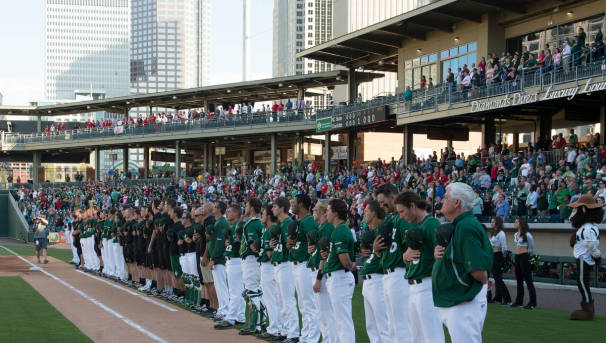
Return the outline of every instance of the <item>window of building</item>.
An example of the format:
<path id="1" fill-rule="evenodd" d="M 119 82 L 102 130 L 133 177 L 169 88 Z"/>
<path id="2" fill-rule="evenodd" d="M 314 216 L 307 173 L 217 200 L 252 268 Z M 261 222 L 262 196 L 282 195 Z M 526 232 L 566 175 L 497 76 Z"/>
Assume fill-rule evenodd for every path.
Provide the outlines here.
<path id="1" fill-rule="evenodd" d="M 477 63 L 477 42 L 471 42 L 471 43 L 460 45 L 440 52 L 440 57 L 442 69 L 442 81 L 446 79 L 448 68 L 451 68 L 452 72 L 456 74 L 458 68 L 462 68 L 465 64 L 469 69 L 473 63 Z M 434 77 L 434 84 L 436 83 L 436 79 Z"/>
<path id="2" fill-rule="evenodd" d="M 562 49 L 567 38 L 573 44 L 575 38 L 578 33 L 579 28 L 583 28 L 586 34 L 586 44 L 592 44 L 600 28 L 604 33 L 604 15 L 600 15 L 571 22 L 549 28 L 539 31 L 530 33 L 520 36 L 507 39 L 506 46 L 507 51 L 513 53 L 522 51 L 522 47 L 525 47 L 536 56 L 549 45 L 549 47 L 552 51 L 557 47 Z"/>
<path id="3" fill-rule="evenodd" d="M 437 78 L 438 74 L 437 53 L 432 54 L 425 55 L 417 58 L 405 61 L 404 68 L 404 72 L 405 86 L 409 86 L 414 89 L 419 88 L 421 83 L 422 76 L 426 77 L 428 83 L 431 76 L 435 85 L 438 81 Z"/>

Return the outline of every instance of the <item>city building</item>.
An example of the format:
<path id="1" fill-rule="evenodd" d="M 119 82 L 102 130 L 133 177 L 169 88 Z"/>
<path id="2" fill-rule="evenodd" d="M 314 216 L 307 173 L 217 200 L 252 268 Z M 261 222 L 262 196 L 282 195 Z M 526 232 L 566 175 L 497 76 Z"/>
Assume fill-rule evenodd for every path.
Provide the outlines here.
<path id="1" fill-rule="evenodd" d="M 129 0 L 45 0 L 44 38 L 45 44 L 44 59 L 45 80 L 44 85 L 46 98 L 53 100 L 81 100 L 78 95 L 87 94 L 92 98 L 94 93 L 106 97 L 115 97 L 129 94 Z"/>
<path id="2" fill-rule="evenodd" d="M 316 0 L 312 1 L 298 0 L 274 0 L 273 29 L 273 77 L 278 77 L 322 72 L 332 70 L 332 64 L 324 62 L 295 57 L 297 53 L 329 40 L 333 37 L 333 0 Z M 328 95 L 311 96 L 312 106 L 326 106 L 329 101 Z M 325 93 L 325 90 L 319 89 L 316 93 Z"/>
<path id="3" fill-rule="evenodd" d="M 209 78 L 210 54 L 210 0 L 132 0 L 131 8 L 130 86 L 132 94 L 139 94 L 152 93 L 185 88 L 201 87 L 208 84 Z"/>

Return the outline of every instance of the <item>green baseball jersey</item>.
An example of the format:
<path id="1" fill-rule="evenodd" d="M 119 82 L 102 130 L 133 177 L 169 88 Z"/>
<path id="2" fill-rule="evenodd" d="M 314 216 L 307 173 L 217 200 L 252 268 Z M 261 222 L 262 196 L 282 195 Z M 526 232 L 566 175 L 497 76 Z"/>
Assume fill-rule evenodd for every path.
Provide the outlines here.
<path id="1" fill-rule="evenodd" d="M 252 244 L 256 239 L 261 237 L 264 225 L 261 222 L 260 218 L 256 217 L 254 218 L 250 218 L 244 225 L 242 237 L 241 239 L 240 254 L 243 259 L 251 255 L 255 255 L 250 248 L 250 244 Z"/>
<path id="2" fill-rule="evenodd" d="M 491 270 L 493 261 L 493 254 L 490 242 L 484 229 L 472 212 L 468 211 L 458 216 L 453 222 L 454 232 L 450 242 L 446 248 L 443 257 L 435 261 L 432 272 L 432 286 L 434 305 L 438 307 L 451 307 L 472 300 L 480 291 L 483 285 L 471 276 L 470 272 L 474 270 Z"/>
<path id="3" fill-rule="evenodd" d="M 236 236 L 235 233 L 239 221 L 237 221 L 231 226 L 230 230 L 230 234 L 229 243 L 225 248 L 225 257 L 234 258 L 240 258 L 239 249 L 239 244 L 238 246 L 239 241 Z"/>
<path id="4" fill-rule="evenodd" d="M 111 237 L 112 225 L 112 221 L 111 219 L 107 219 L 103 222 L 103 226 L 104 238 L 110 239 L 109 238 Z"/>
<path id="5" fill-rule="evenodd" d="M 365 258 L 362 266 L 359 271 L 359 275 L 376 274 L 383 274 L 383 270 L 381 258 L 377 256 L 373 251 L 368 258 Z M 373 237 L 376 238 L 377 234 L 376 228 L 374 229 L 368 229 L 373 233 Z"/>
<path id="6" fill-rule="evenodd" d="M 270 235 L 269 228 L 263 227 L 261 238 L 261 248 L 259 252 L 259 257 L 257 260 L 259 263 L 270 262 L 270 258 L 268 257 L 266 252 L 272 250 L 269 244 L 270 240 L 271 240 Z"/>
<path id="7" fill-rule="evenodd" d="M 306 261 L 310 258 L 307 249 L 307 233 L 317 229 L 317 225 L 313 218 L 313 216 L 308 214 L 304 218 L 300 220 L 299 225 L 298 232 L 296 240 L 294 247 L 290 249 L 290 260 L 299 262 Z"/>
<path id="8" fill-rule="evenodd" d="M 289 224 L 293 221 L 289 216 L 285 220 L 280 223 L 281 233 L 276 246 L 273 251 L 271 261 L 274 262 L 285 262 L 289 260 L 289 252 L 286 248 L 286 243 L 288 235 L 287 229 Z"/>
<path id="9" fill-rule="evenodd" d="M 317 244 L 314 252 L 310 256 L 307 266 L 309 268 L 319 268 L 320 263 L 321 259 L 321 255 Z M 330 237 L 334 229 L 333 225 L 327 222 L 323 222 L 317 230 L 319 230 L 318 240 L 324 237 Z"/>
<path id="10" fill-rule="evenodd" d="M 345 253 L 349 254 L 350 260 L 354 262 L 354 239 L 350 229 L 343 221 L 333 231 L 331 235 L 329 253 L 326 261 L 322 270 L 323 273 L 329 273 L 337 270 L 341 270 L 345 269 L 341 263 L 338 256 Z"/>
<path id="11" fill-rule="evenodd" d="M 397 215 L 389 215 L 384 219 L 392 222 L 392 230 L 391 245 L 385 250 L 381 252 L 383 269 L 405 267 L 402 255 L 406 249 L 405 232 L 410 228 L 410 224 L 396 214 Z"/>
<path id="12" fill-rule="evenodd" d="M 211 260 L 216 264 L 225 264 L 225 257 L 224 253 L 226 248 L 224 243 L 223 232 L 225 229 L 229 230 L 229 224 L 224 216 L 215 222 L 214 227 L 213 233 L 211 237 L 211 242 L 212 250 L 209 250 L 209 255 Z"/>
<path id="13" fill-rule="evenodd" d="M 428 214 L 417 224 L 418 228 L 421 230 L 423 238 L 423 243 L 421 251 L 421 255 L 418 261 L 407 262 L 405 278 L 416 280 L 431 276 L 433 265 L 435 261 L 434 257 L 435 239 L 435 230 L 441 223 L 434 217 Z"/>

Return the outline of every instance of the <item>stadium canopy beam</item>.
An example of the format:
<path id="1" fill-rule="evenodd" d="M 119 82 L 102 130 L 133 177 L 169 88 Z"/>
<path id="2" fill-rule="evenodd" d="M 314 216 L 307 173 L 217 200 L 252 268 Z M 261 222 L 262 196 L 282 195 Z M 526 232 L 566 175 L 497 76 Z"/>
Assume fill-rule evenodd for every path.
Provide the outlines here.
<path id="1" fill-rule="evenodd" d="M 515 13 L 519 13 L 521 14 L 526 13 L 526 7 L 525 2 L 509 0 L 510 1 L 494 0 L 469 0 L 473 2 L 490 7 L 498 9 L 510 11 Z"/>
<path id="2" fill-rule="evenodd" d="M 370 41 L 376 44 L 378 44 L 393 48 L 401 48 L 403 40 L 402 36 L 399 34 L 395 34 L 391 32 L 382 30 L 377 30 L 366 34 L 360 37 L 361 39 L 365 39 Z"/>
<path id="3" fill-rule="evenodd" d="M 452 23 L 440 20 L 439 15 L 426 14 L 431 18 L 424 18 L 414 19 L 410 22 L 417 26 L 426 28 L 426 31 L 431 31 L 429 30 L 434 29 L 448 33 L 453 33 Z"/>
<path id="4" fill-rule="evenodd" d="M 375 54 L 386 55 L 392 53 L 393 49 L 373 42 L 362 39 L 353 39 L 351 40 L 342 42 L 337 45 L 340 46 L 345 46 L 350 48 L 368 52 Z"/>
<path id="5" fill-rule="evenodd" d="M 380 30 L 382 31 L 389 32 L 395 34 L 406 37 L 418 40 L 426 41 L 426 33 L 423 31 L 412 29 L 408 23 L 402 22 L 401 24 L 394 27 L 387 27 Z"/>
<path id="6" fill-rule="evenodd" d="M 471 12 L 454 9 L 450 9 L 446 10 L 442 8 L 437 8 L 433 10 L 433 13 L 449 18 L 463 20 L 472 21 L 477 23 L 481 23 L 482 19 L 481 15 Z"/>

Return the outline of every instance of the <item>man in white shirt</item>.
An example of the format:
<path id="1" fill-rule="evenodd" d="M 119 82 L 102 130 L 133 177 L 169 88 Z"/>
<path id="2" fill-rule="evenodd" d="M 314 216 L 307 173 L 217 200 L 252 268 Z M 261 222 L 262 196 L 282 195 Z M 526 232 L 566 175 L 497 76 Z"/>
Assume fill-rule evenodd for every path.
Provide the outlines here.
<path id="1" fill-rule="evenodd" d="M 567 153 L 566 155 L 567 163 L 568 164 L 572 167 L 576 159 L 577 153 L 575 148 L 571 148 Z"/>
<path id="2" fill-rule="evenodd" d="M 562 51 L 562 63 L 564 67 L 564 69 L 567 73 L 570 69 L 571 57 L 571 49 L 569 39 L 566 39 L 564 47 Z"/>

